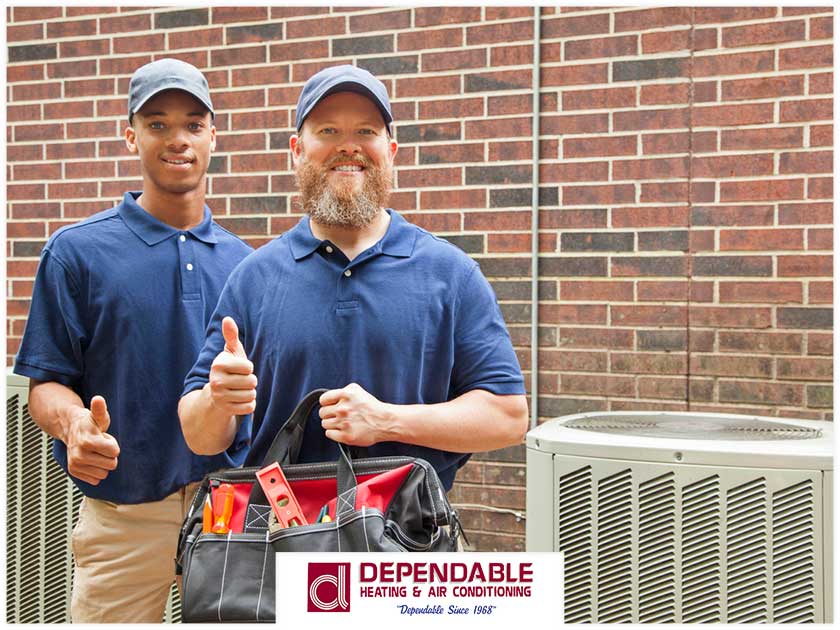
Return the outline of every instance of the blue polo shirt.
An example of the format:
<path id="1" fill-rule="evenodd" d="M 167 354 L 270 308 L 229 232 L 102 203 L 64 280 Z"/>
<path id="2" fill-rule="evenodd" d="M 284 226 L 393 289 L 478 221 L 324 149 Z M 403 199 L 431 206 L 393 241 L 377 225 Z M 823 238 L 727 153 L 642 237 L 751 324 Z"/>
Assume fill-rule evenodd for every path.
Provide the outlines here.
<path id="1" fill-rule="evenodd" d="M 472 389 L 482 389 L 498 394 L 525 394 L 522 374 L 493 291 L 475 263 L 456 247 L 405 221 L 397 212 L 390 210 L 391 222 L 383 239 L 350 262 L 336 246 L 313 236 L 306 216 L 293 229 L 256 251 L 231 274 L 208 328 L 208 336 L 197 362 L 186 379 L 184 394 L 206 384 L 211 363 L 224 346 L 220 320 L 231 315 L 239 326 L 240 336 L 258 379 L 257 406 L 253 415 L 252 446 L 245 465 L 259 465 L 277 431 L 306 393 L 317 388 L 341 388 L 354 381 L 382 401 L 399 404 L 432 404 L 448 401 Z M 446 489 L 452 485 L 457 470 L 470 456 L 400 443 L 379 443 L 367 449 L 370 456 L 407 455 L 425 458 L 435 467 Z M 315 412 L 306 426 L 299 462 L 334 461 L 338 455 L 336 444 L 326 437 Z"/>
<path id="2" fill-rule="evenodd" d="M 213 457 L 194 456 L 185 444 L 176 410 L 184 378 L 197 356 L 205 336 L 205 327 L 230 271 L 253 250 L 214 222 L 206 206 L 202 223 L 191 230 L 178 230 L 152 217 L 134 201 L 141 193 L 126 193 L 121 204 L 54 233 L 44 248 L 36 278 L 29 317 L 13 371 L 41 381 L 55 381 L 74 389 L 88 407 L 93 395 L 105 396 L 111 420 L 108 431 L 120 445 L 118 467 L 96 486 L 72 479 L 86 496 L 118 503 L 140 503 L 161 499 L 212 470 L 242 464 L 249 443 L 246 425 L 227 452 Z M 66 471 L 66 446 L 54 439 L 54 457 Z"/>

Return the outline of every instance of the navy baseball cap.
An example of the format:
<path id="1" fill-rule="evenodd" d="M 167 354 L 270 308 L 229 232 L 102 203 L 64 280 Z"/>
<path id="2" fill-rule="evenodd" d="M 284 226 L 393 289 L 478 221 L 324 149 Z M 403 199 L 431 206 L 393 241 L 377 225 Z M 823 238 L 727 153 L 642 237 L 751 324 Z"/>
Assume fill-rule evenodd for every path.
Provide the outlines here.
<path id="1" fill-rule="evenodd" d="M 188 63 L 173 58 L 164 58 L 145 65 L 136 70 L 130 81 L 128 110 L 129 120 L 152 97 L 165 90 L 175 89 L 187 92 L 203 104 L 209 111 L 213 117 L 215 116 L 207 81 L 203 74 L 195 67 Z"/>
<path id="2" fill-rule="evenodd" d="M 296 130 L 300 131 L 305 120 L 319 102 L 324 98 L 334 93 L 349 91 L 358 93 L 370 99 L 378 107 L 390 135 L 393 118 L 387 92 L 384 84 L 366 70 L 350 65 L 340 65 L 326 68 L 313 75 L 305 84 L 301 92 L 296 109 Z"/>

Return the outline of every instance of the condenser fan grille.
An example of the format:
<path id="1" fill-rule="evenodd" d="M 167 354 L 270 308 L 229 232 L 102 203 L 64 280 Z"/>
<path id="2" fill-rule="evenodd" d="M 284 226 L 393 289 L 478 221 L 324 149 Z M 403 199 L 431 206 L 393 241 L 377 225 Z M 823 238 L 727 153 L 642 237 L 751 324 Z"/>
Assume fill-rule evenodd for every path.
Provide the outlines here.
<path id="1" fill-rule="evenodd" d="M 565 427 L 595 432 L 642 437 L 669 438 L 700 440 L 721 440 L 766 441 L 800 439 L 813 439 L 821 437 L 821 431 L 791 424 L 771 422 L 753 419 L 721 419 L 657 416 L 627 418 L 582 418 L 566 422 Z"/>

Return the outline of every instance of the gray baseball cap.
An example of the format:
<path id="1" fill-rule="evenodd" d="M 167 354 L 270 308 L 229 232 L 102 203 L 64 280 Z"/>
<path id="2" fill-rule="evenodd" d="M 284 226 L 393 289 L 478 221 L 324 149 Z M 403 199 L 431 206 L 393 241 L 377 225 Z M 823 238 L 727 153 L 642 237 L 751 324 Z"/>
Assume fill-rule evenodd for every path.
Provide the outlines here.
<path id="1" fill-rule="evenodd" d="M 387 91 L 383 83 L 366 70 L 350 65 L 340 65 L 326 68 L 313 75 L 305 84 L 301 92 L 296 109 L 296 130 L 300 131 L 306 118 L 320 101 L 329 95 L 339 92 L 350 91 L 358 93 L 370 99 L 378 108 L 383 118 L 390 135 L 390 125 L 393 120 Z"/>
<path id="2" fill-rule="evenodd" d="M 137 69 L 130 80 L 128 110 L 129 120 L 152 97 L 165 90 L 175 89 L 187 92 L 199 101 L 215 116 L 207 80 L 199 70 L 190 64 L 176 59 L 164 58 L 145 65 Z"/>

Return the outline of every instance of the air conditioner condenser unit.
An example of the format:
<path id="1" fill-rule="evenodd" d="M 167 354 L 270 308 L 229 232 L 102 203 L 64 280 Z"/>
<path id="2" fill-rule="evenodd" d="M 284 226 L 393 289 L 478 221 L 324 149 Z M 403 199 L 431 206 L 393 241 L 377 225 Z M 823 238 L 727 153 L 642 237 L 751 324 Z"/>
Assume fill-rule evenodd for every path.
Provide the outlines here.
<path id="1" fill-rule="evenodd" d="M 569 623 L 682 623 L 830 622 L 832 618 L 832 541 L 833 425 L 827 422 L 718 414 L 611 412 L 568 416 L 544 423 L 527 434 L 527 551 L 563 551 L 565 570 L 565 621 Z"/>

